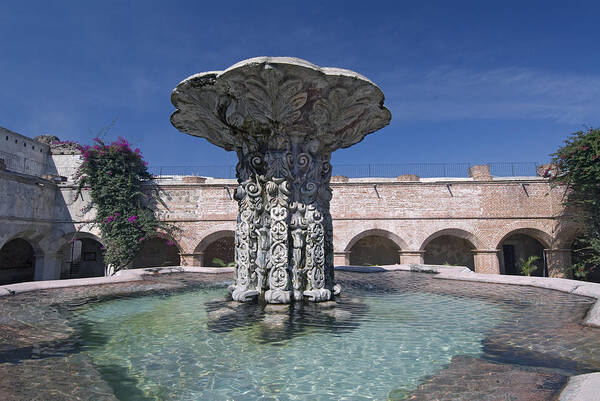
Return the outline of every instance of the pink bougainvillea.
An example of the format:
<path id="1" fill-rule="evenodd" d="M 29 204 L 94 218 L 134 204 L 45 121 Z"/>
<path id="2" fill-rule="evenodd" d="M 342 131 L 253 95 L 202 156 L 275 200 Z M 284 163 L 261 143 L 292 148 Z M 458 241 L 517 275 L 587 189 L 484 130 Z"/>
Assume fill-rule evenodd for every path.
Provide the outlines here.
<path id="1" fill-rule="evenodd" d="M 91 189 L 91 203 L 96 213 L 96 223 L 100 229 L 102 239 L 106 247 L 104 258 L 105 262 L 115 267 L 115 271 L 126 267 L 133 260 L 143 240 L 155 236 L 159 230 L 171 233 L 178 230 L 175 226 L 157 220 L 155 205 L 160 199 L 158 188 L 152 184 L 153 177 L 148 171 L 139 148 L 133 150 L 129 142 L 121 136 L 111 143 L 106 143 L 100 138 L 95 138 L 92 145 L 80 146 L 83 160 L 75 176 L 77 183 L 77 198 L 82 190 Z"/>

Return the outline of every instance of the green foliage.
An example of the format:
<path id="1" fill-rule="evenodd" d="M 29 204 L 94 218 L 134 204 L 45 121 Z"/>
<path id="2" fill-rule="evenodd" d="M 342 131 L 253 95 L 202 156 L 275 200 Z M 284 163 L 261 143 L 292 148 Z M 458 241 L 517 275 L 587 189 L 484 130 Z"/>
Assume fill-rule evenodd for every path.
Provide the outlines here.
<path id="1" fill-rule="evenodd" d="M 567 139 L 562 147 L 553 155 L 553 162 L 560 171 L 554 179 L 556 183 L 565 184 L 569 190 L 566 200 L 567 205 L 572 205 L 578 212 L 578 218 L 584 227 L 584 234 L 574 243 L 575 262 L 573 269 L 576 278 L 585 279 L 593 269 L 600 266 L 600 128 L 591 128 L 584 131 L 577 132 Z"/>
<path id="2" fill-rule="evenodd" d="M 213 264 L 219 267 L 231 267 L 235 266 L 235 262 L 231 262 L 227 263 L 222 259 L 216 257 L 212 259 L 212 264 Z"/>
<path id="3" fill-rule="evenodd" d="M 76 198 L 89 189 L 91 203 L 87 206 L 96 210 L 95 224 L 100 228 L 102 238 L 106 246 L 104 257 L 105 262 L 114 268 L 115 272 L 126 267 L 134 258 L 144 240 L 156 236 L 162 237 L 173 232 L 175 228 L 157 219 L 155 212 L 156 201 L 162 202 L 156 185 L 152 185 L 153 176 L 147 171 L 147 164 L 143 159 L 139 149 L 132 150 L 126 140 L 119 136 L 119 140 L 108 145 L 98 138 L 94 138 L 95 143 L 92 147 L 88 146 L 81 147 L 83 161 L 76 174 L 77 187 Z"/>
<path id="4" fill-rule="evenodd" d="M 532 255 L 525 261 L 521 257 L 517 263 L 517 265 L 524 276 L 529 276 L 538 269 L 538 266 L 533 263 L 540 259 L 540 257 L 536 255 Z"/>

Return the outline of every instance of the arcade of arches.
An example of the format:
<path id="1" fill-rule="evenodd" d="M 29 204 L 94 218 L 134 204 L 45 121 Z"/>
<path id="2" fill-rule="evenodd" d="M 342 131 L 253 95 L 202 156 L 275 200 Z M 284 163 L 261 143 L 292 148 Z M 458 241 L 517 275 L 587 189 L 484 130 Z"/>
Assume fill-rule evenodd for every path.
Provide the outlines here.
<path id="1" fill-rule="evenodd" d="M 520 267 L 530 256 L 538 256 L 537 261 L 533 263 L 539 267 L 531 274 L 537 276 L 559 275 L 549 272 L 549 257 L 556 257 L 557 251 L 549 250 L 543 240 L 522 232 L 508 233 L 493 250 L 478 250 L 470 240 L 452 234 L 433 235 L 421 247 L 421 251 L 412 251 L 399 247 L 394 233 L 376 232 L 368 231 L 350 241 L 348 250 L 343 252 L 344 260 L 337 259 L 335 264 L 366 265 L 390 265 L 400 263 L 416 263 L 465 266 L 475 271 L 483 271 L 482 264 L 493 262 L 500 274 L 522 275 Z M 222 231 L 206 236 L 192 255 L 196 257 L 193 263 L 185 263 L 180 247 L 163 238 L 152 238 L 143 243 L 138 255 L 131 264 L 131 268 L 177 266 L 183 264 L 216 267 L 231 266 L 234 262 L 234 231 Z M 105 268 L 102 255 L 102 245 L 97 238 L 90 236 L 70 240 L 61 247 L 58 253 L 60 264 L 60 278 L 76 278 L 104 276 Z M 0 285 L 34 280 L 36 260 L 40 257 L 28 240 L 17 238 L 5 243 L 0 250 Z M 570 250 L 558 250 L 563 263 L 570 263 Z"/>
<path id="2" fill-rule="evenodd" d="M 531 229 L 527 234 L 521 229 L 509 233 L 494 247 L 479 249 L 471 239 L 475 239 L 481 248 L 482 241 L 469 233 L 458 229 L 459 235 L 448 234 L 448 230 L 440 230 L 439 235 L 433 234 L 424 241 L 418 250 L 404 249 L 389 238 L 397 234 L 383 232 L 361 237 L 361 233 L 355 236 L 356 240 L 349 240 L 350 248 L 343 252 L 336 252 L 336 265 L 386 265 L 398 263 L 407 264 L 413 263 L 420 264 L 464 266 L 476 272 L 515 275 L 522 275 L 521 267 L 530 256 L 538 256 L 533 265 L 538 267 L 530 274 L 536 276 L 568 276 L 569 272 L 564 270 L 564 266 L 571 266 L 571 249 L 552 249 L 543 238 L 544 233 Z"/>

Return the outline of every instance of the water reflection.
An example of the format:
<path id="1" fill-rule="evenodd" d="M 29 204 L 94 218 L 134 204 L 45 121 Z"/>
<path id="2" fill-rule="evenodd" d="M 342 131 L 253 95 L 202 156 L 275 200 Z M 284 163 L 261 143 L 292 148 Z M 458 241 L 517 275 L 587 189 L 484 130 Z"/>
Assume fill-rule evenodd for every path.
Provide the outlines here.
<path id="1" fill-rule="evenodd" d="M 298 302 L 291 304 L 241 303 L 226 299 L 220 299 L 207 302 L 205 306 L 208 318 L 207 323 L 208 329 L 216 333 L 225 333 L 241 327 L 248 327 L 253 339 L 261 343 L 279 343 L 310 332 L 321 331 L 338 334 L 358 328 L 363 318 L 368 312 L 368 305 L 357 298 L 339 297 L 334 301 L 317 303 L 313 302 Z"/>

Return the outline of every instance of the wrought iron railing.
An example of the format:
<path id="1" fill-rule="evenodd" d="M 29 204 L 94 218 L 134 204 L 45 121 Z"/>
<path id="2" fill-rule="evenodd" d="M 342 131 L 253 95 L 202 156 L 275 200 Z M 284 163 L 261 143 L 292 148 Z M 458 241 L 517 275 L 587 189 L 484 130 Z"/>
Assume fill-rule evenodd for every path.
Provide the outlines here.
<path id="1" fill-rule="evenodd" d="M 333 164 L 332 175 L 351 177 L 355 178 L 382 177 L 392 178 L 402 175 L 413 174 L 423 178 L 440 177 L 468 177 L 469 168 L 474 165 L 481 164 L 489 165 L 491 175 L 496 177 L 527 176 L 537 176 L 538 162 L 508 162 L 474 163 L 465 162 L 463 163 L 417 163 L 395 164 Z M 199 176 L 235 179 L 235 166 L 220 166 L 210 165 L 208 166 L 153 166 L 149 167 L 150 172 L 158 178 L 166 178 L 176 176 Z"/>

